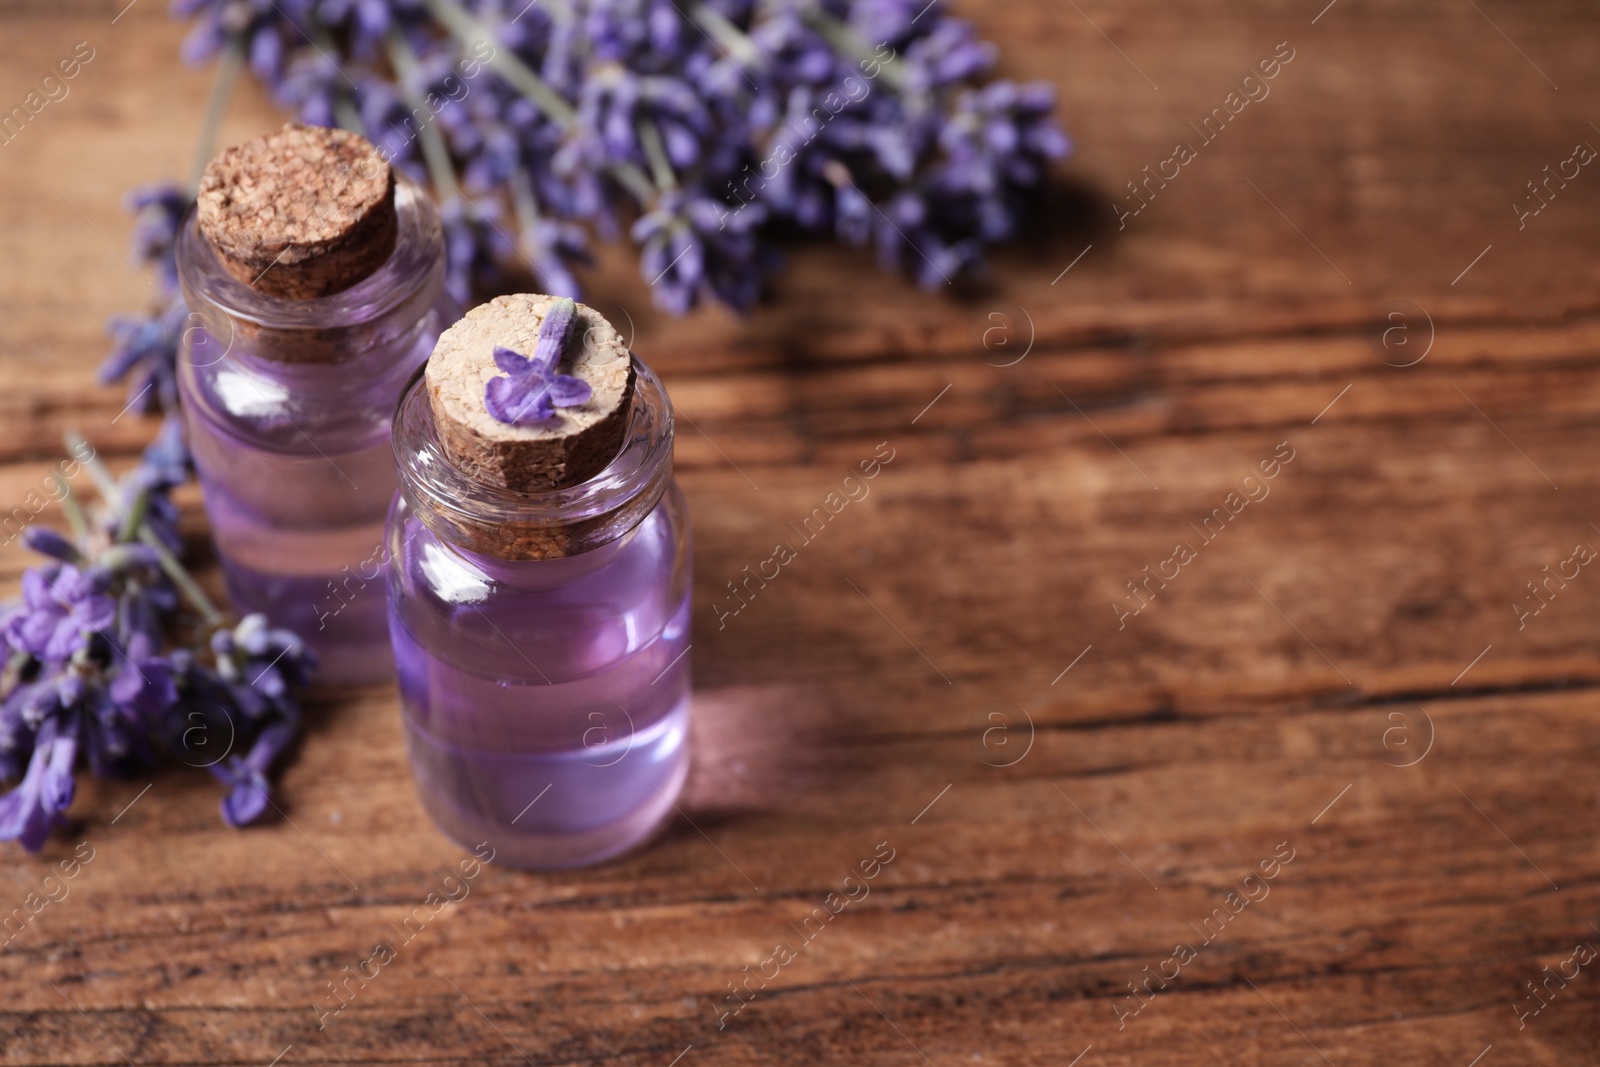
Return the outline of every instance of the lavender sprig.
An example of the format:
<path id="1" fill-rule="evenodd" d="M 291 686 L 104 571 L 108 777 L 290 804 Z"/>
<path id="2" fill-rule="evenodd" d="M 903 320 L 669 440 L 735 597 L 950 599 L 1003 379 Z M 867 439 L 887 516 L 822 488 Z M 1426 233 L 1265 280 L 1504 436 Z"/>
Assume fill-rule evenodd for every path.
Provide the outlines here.
<path id="1" fill-rule="evenodd" d="M 497 366 L 509 376 L 491 379 L 486 385 L 485 407 L 494 420 L 512 426 L 538 426 L 553 418 L 556 407 L 575 407 L 586 403 L 593 393 L 588 383 L 574 376 L 556 373 L 556 368 L 563 354 L 576 317 L 576 303 L 568 297 L 556 301 L 544 317 L 533 355 L 526 357 L 506 347 L 496 346 L 493 356 Z"/>
<path id="2" fill-rule="evenodd" d="M 267 770 L 299 729 L 297 690 L 307 682 L 316 663 L 294 635 L 271 629 L 259 614 L 230 627 L 175 558 L 176 512 L 169 493 L 188 478 L 188 465 L 174 415 L 131 472 L 116 481 L 92 459 L 84 461 L 103 491 L 95 521 L 79 518 L 75 537 L 37 525 L 23 531 L 24 544 L 50 560 L 24 572 L 21 599 L 0 609 L 0 780 L 23 779 L 0 799 L 0 839 L 14 839 L 36 852 L 73 800 L 73 772 L 81 758 L 95 775 L 120 775 L 150 762 L 162 747 L 194 765 L 208 765 L 231 788 L 221 805 L 224 820 L 239 826 L 259 816 L 268 804 Z M 220 770 L 203 748 L 224 743 L 248 754 Z M 198 628 L 184 615 L 185 604 L 202 617 Z M 74 497 L 63 495 L 64 506 L 79 509 Z M 176 638 L 186 633 L 197 645 Z"/>

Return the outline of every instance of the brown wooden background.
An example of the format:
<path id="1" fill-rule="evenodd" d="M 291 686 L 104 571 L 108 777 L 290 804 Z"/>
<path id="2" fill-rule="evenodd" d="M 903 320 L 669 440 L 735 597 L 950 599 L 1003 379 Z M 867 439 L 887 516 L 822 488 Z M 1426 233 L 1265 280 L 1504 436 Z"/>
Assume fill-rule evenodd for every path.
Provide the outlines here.
<path id="1" fill-rule="evenodd" d="M 0 912 L 14 908 L 81 839 L 97 858 L 0 956 L 0 1064 L 709 1064 L 1576 1064 L 1597 1062 L 1600 973 L 1590 964 L 1519 1030 L 1529 983 L 1599 937 L 1600 576 L 1586 569 L 1520 630 L 1512 604 L 1581 542 L 1599 546 L 1600 171 L 1589 165 L 1520 231 L 1512 204 L 1579 142 L 1600 146 L 1599 14 L 1584 2 L 1260 3 L 1017 0 L 960 4 L 1003 49 L 1006 73 L 1054 80 L 1077 151 L 1028 241 L 999 255 L 991 288 L 926 296 L 841 249 L 802 250 L 757 315 L 662 320 L 623 259 L 591 281 L 594 302 L 637 323 L 636 349 L 661 369 L 684 416 L 677 457 L 697 536 L 695 764 L 681 819 L 648 849 L 593 870 L 553 877 L 490 869 L 321 1031 L 312 1005 L 463 857 L 425 823 L 408 783 L 392 689 L 318 703 L 305 745 L 281 779 L 285 820 L 240 833 L 220 825 L 212 781 L 187 770 L 81 788 L 74 827 L 34 859 L 8 846 L 0 863 Z M 107 314 L 140 307 L 150 289 L 126 264 L 125 188 L 187 171 L 208 76 L 181 68 L 161 0 L 117 2 L 13 0 L 0 9 L 0 107 L 8 108 L 80 39 L 97 51 L 81 75 L 0 157 L 0 501 L 21 501 L 76 426 L 121 466 L 154 430 L 92 381 Z M 721 631 L 711 604 L 881 441 L 897 453 L 871 490 Z M 1296 57 L 1229 128 L 1119 233 L 1109 204 L 1284 40 Z M 1285 440 L 1296 459 L 1123 631 L 1110 605 Z M 883 841 L 897 858 L 726 1030 L 716 1026 L 726 992 Z M 1119 1030 L 1117 1005 L 1281 842 L 1296 858 L 1182 973 Z M 266 130 L 278 116 L 248 91 L 229 114 L 229 140 Z M 7 590 L 27 561 L 14 545 L 0 553 Z"/>

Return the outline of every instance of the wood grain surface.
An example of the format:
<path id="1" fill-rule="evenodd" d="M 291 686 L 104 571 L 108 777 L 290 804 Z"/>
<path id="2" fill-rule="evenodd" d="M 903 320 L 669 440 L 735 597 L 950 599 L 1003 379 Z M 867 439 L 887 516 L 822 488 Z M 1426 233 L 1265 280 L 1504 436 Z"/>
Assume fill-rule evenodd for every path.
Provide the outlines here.
<path id="1" fill-rule="evenodd" d="M 321 698 L 281 785 L 284 817 L 241 833 L 220 825 L 212 780 L 185 768 L 81 788 L 72 826 L 35 858 L 7 846 L 0 867 L 0 912 L 8 912 L 74 855 L 94 858 L 0 953 L 0 1064 L 1027 1064 L 1578 1065 L 1598 1062 L 1600 977 L 1581 947 L 1600 944 L 1599 575 L 1588 570 L 1535 602 L 1526 585 L 1600 538 L 1600 173 L 1589 166 L 1519 225 L 1528 183 L 1600 136 L 1599 12 L 1580 2 L 1426 1 L 960 3 L 1003 51 L 1006 74 L 1052 79 L 1076 147 L 1024 242 L 998 254 L 990 282 L 927 295 L 834 247 L 796 247 L 767 304 L 744 321 L 712 308 L 677 322 L 655 313 L 627 255 L 605 258 L 588 287 L 664 377 L 682 416 L 676 462 L 696 528 L 694 768 L 678 817 L 650 847 L 592 870 L 547 876 L 488 867 L 434 915 L 425 903 L 466 856 L 430 828 L 410 786 L 391 687 Z M 125 466 L 154 430 L 93 382 L 107 315 L 140 307 L 152 290 L 126 260 L 125 188 L 187 171 L 208 77 L 176 62 L 181 33 L 157 0 L 13 0 L 0 10 L 0 111 L 82 40 L 96 50 L 77 80 L 0 153 L 0 503 L 24 498 L 74 427 Z M 725 591 L 883 442 L 895 456 L 874 483 L 734 616 Z M 1128 189 L 1282 44 L 1295 58 L 1134 216 Z M 330 989 L 386 940 L 398 950 L 337 1016 L 318 1018 Z M 235 100 L 224 136 L 241 140 L 279 121 L 253 90 Z M 847 874 L 889 854 L 864 897 L 838 905 Z M 14 543 L 0 550 L 0 583 L 10 591 L 27 560 Z M 186 531 L 202 545 L 205 518 L 186 495 Z M 395 926 L 422 907 L 426 926 L 402 943 Z"/>

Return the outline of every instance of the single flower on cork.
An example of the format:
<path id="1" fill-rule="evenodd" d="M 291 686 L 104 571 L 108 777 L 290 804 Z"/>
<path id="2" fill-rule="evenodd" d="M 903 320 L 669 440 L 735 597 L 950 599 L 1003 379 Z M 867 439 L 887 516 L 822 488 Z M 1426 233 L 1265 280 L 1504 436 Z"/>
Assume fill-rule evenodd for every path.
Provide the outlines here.
<path id="1" fill-rule="evenodd" d="M 554 416 L 556 407 L 576 407 L 588 402 L 592 394 L 592 387 L 580 378 L 555 372 L 575 320 L 577 307 L 572 299 L 562 299 L 552 307 L 541 325 L 536 347 L 530 358 L 505 347 L 495 346 L 493 355 L 496 365 L 510 377 L 496 377 L 488 382 L 485 391 L 485 408 L 496 421 L 511 426 L 531 426 L 545 423 Z"/>

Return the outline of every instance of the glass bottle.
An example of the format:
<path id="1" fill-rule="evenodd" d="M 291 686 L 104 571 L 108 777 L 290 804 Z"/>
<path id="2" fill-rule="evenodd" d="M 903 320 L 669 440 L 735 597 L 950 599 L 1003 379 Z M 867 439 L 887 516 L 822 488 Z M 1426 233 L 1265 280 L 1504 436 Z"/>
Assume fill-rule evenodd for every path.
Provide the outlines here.
<path id="1" fill-rule="evenodd" d="M 384 519 L 396 486 L 389 436 L 395 400 L 458 310 L 444 288 L 444 249 L 437 210 L 419 186 L 396 174 L 394 197 L 396 233 L 393 251 L 373 272 L 344 290 L 307 299 L 288 299 L 260 291 L 230 274 L 190 213 L 177 240 L 177 264 L 192 323 L 180 356 L 179 382 L 189 441 L 232 604 L 237 613 L 260 612 L 303 637 L 320 658 L 319 679 L 337 684 L 377 681 L 394 675 L 383 602 Z"/>
<path id="2" fill-rule="evenodd" d="M 636 383 L 621 450 L 601 472 L 570 488 L 519 494 L 468 478 L 445 458 L 421 372 L 399 402 L 392 441 L 402 484 L 390 513 L 388 532 L 389 617 L 398 668 L 408 752 L 418 795 L 439 828 L 466 848 L 488 841 L 501 862 L 539 870 L 574 867 L 606 859 L 645 839 L 671 811 L 688 772 L 691 545 L 685 503 L 671 475 L 673 415 L 665 390 L 652 372 L 634 356 Z M 552 558 L 512 558 L 508 545 L 562 546 Z"/>

